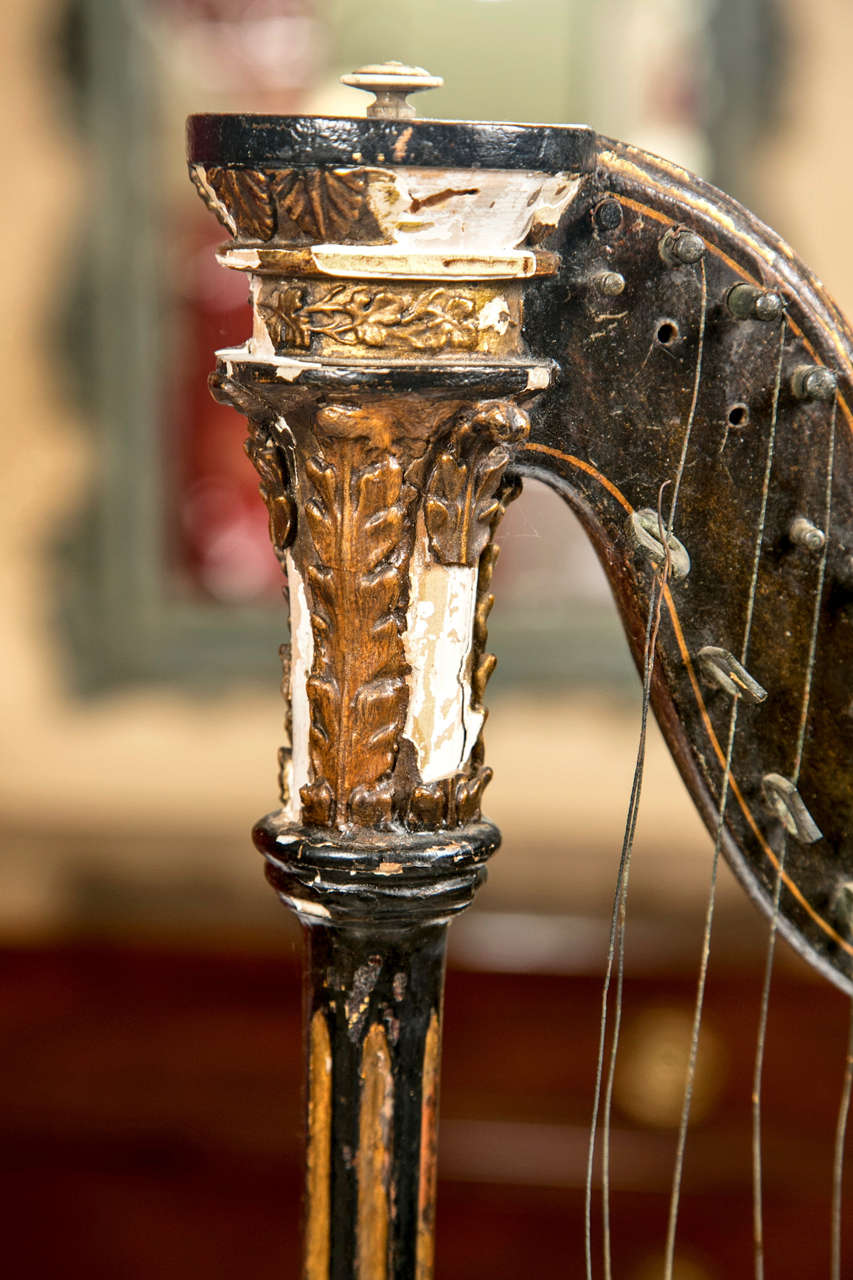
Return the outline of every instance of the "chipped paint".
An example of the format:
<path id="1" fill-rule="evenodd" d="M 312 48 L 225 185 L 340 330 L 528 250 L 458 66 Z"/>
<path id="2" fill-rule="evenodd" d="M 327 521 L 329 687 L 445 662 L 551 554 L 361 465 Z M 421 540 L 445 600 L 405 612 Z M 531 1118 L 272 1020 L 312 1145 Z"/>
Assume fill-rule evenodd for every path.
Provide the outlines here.
<path id="1" fill-rule="evenodd" d="M 549 365 L 544 365 L 540 364 L 529 368 L 527 386 L 528 390 L 541 390 L 549 387 L 553 376 L 553 368 Z"/>
<path id="2" fill-rule="evenodd" d="M 537 268 L 536 255 L 530 250 L 507 250 L 499 247 L 493 252 L 475 252 L 460 249 L 455 245 L 440 252 L 404 248 L 399 245 L 345 246 L 327 244 L 313 247 L 312 256 L 315 267 L 321 273 L 344 278 L 358 278 L 378 276 L 391 279 L 435 279 L 449 276 L 455 279 L 524 279 L 535 275 Z"/>
<path id="3" fill-rule="evenodd" d="M 252 336 L 247 345 L 250 352 L 254 357 L 275 358 L 275 348 L 266 323 L 258 307 L 258 295 L 263 281 L 256 275 L 251 275 L 249 281 L 253 320 L 253 331 Z"/>
<path id="4" fill-rule="evenodd" d="M 287 896 L 286 901 L 298 915 L 326 919 L 331 919 L 330 911 L 322 904 Z"/>
<path id="5" fill-rule="evenodd" d="M 463 766 L 486 718 L 470 706 L 470 672 L 474 611 L 476 603 L 477 567 L 435 564 L 428 558 L 426 533 L 420 517 L 411 569 L 410 596 L 406 628 L 403 637 L 407 660 L 411 668 L 409 702 L 404 734 L 414 745 L 418 767 L 423 781 L 429 783 L 452 775 Z"/>
<path id="6" fill-rule="evenodd" d="M 527 233 L 532 229 L 543 230 L 556 227 L 566 210 L 577 194 L 581 181 L 581 177 L 563 172 L 550 177 L 544 182 L 533 207 L 531 223 Z"/>
<path id="7" fill-rule="evenodd" d="M 568 172 L 550 176 L 538 171 L 509 171 L 484 169 L 433 169 L 405 166 L 388 172 L 380 183 L 373 170 L 367 194 L 371 209 L 388 242 L 409 253 L 444 247 L 457 253 L 480 253 L 487 256 L 523 244 L 534 223 L 543 226 L 555 225 L 577 192 L 581 178 Z"/>
<path id="8" fill-rule="evenodd" d="M 487 329 L 492 329 L 502 336 L 506 333 L 511 321 L 511 314 L 507 299 L 501 296 L 497 296 L 489 300 L 481 309 L 478 318 L 478 327 L 481 331 Z"/>
<path id="9" fill-rule="evenodd" d="M 291 784 L 289 797 L 288 816 L 294 823 L 301 820 L 300 788 L 309 782 L 309 750 L 310 714 L 306 684 L 314 662 L 314 641 L 304 581 L 289 550 L 286 554 L 286 570 L 289 590 L 291 646 L 291 681 L 290 690 L 292 714 Z"/>
<path id="10" fill-rule="evenodd" d="M 345 1013 L 349 1036 L 353 1041 L 357 1041 L 367 1016 L 371 997 L 380 976 L 382 964 L 380 957 L 370 957 L 368 962 L 355 970 L 350 989 L 345 1001 Z"/>
<path id="11" fill-rule="evenodd" d="M 408 145 L 413 133 L 413 126 L 408 126 L 393 145 L 392 151 L 395 161 L 402 162 L 405 158 Z"/>
<path id="12" fill-rule="evenodd" d="M 260 269 L 263 265 L 263 260 L 257 249 L 239 248 L 228 246 L 225 248 L 217 251 L 215 256 L 218 264 L 233 269 L 250 271 Z"/>

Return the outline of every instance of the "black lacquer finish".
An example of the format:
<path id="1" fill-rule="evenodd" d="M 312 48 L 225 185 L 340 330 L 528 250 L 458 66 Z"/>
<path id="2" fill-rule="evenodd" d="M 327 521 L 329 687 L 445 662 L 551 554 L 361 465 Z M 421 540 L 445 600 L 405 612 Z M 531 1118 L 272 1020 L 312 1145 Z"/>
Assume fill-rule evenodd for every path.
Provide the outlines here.
<path id="1" fill-rule="evenodd" d="M 404 923 L 422 919 L 448 919 L 469 905 L 477 888 L 486 878 L 486 861 L 500 845 L 500 832 L 486 820 L 446 832 L 360 832 L 348 839 L 340 832 L 292 827 L 279 812 L 260 820 L 253 832 L 253 840 L 267 861 L 267 878 L 282 898 L 309 922 L 319 910 L 337 922 Z"/>
<path id="2" fill-rule="evenodd" d="M 415 1276 L 419 1235 L 418 1208 L 423 1198 L 421 1153 L 424 1106 L 424 1062 L 430 1026 L 440 1027 L 443 992 L 447 923 L 405 923 L 312 925 L 306 928 L 305 994 L 308 1026 L 319 1010 L 330 1030 L 332 1069 L 329 1280 L 352 1280 L 359 1253 L 369 1256 L 375 1223 L 365 1219 L 371 1210 L 365 1199 L 378 1193 L 387 1196 L 387 1238 L 381 1274 L 391 1280 L 411 1280 Z M 367 1036 L 377 1025 L 383 1029 L 389 1064 L 387 1112 L 383 1118 L 388 1152 L 374 1148 L 375 1135 L 365 1134 L 363 1116 L 365 1085 L 364 1051 Z M 383 1168 L 382 1186 L 370 1188 L 359 1184 L 359 1167 Z"/>
<path id="3" fill-rule="evenodd" d="M 482 168 L 552 172 L 587 172 L 595 165 L 596 135 L 586 126 L 531 125 L 424 120 L 358 119 L 330 117 L 284 117 L 242 114 L 191 115 L 187 122 L 187 154 L 190 162 L 228 167 L 300 168 L 349 165 Z"/>
<path id="4" fill-rule="evenodd" d="M 240 362 L 230 359 L 218 361 L 215 379 L 234 378 L 235 369 L 241 384 L 280 400 L 285 393 L 283 388 L 297 387 L 339 394 L 348 390 L 414 392 L 432 392 L 436 396 L 473 396 L 524 395 L 530 388 L 531 374 L 536 373 L 539 386 L 547 381 L 556 367 L 552 361 L 517 361 L 500 364 L 474 360 L 458 365 L 449 363 L 439 367 L 422 362 L 376 362 L 373 368 L 364 360 L 356 367 L 338 362 L 307 361 L 285 385 L 277 374 L 276 367 L 261 361 Z"/>
<path id="5" fill-rule="evenodd" d="M 332 1080 L 325 1093 L 309 1048 L 309 1143 L 318 1144 L 318 1130 L 328 1125 L 329 1175 L 312 1155 L 314 1173 L 309 1178 L 306 1275 L 345 1280 L 365 1274 L 403 1280 L 431 1274 L 438 1066 L 447 926 L 450 919 L 468 906 L 486 875 L 486 861 L 499 845 L 498 829 L 485 821 L 445 833 L 361 833 L 350 838 L 286 826 L 279 814 L 271 814 L 255 826 L 254 840 L 266 859 L 268 880 L 306 927 L 305 1008 L 311 1043 L 319 1019 L 328 1036 Z M 373 1115 L 377 1092 L 384 1102 Z M 330 1212 L 318 1207 L 327 1195 Z M 320 1114 L 328 1104 L 328 1120 Z"/>
<path id="6" fill-rule="evenodd" d="M 601 162 L 549 247 L 558 250 L 563 264 L 556 278 L 531 283 L 526 292 L 525 337 L 533 354 L 558 361 L 561 373 L 531 411 L 532 430 L 520 470 L 560 491 L 585 524 L 612 585 L 635 658 L 641 664 L 652 567 L 630 538 L 630 512 L 656 508 L 661 484 L 671 482 L 662 499 L 667 514 L 686 433 L 690 427 L 674 532 L 689 552 L 693 566 L 683 581 L 671 582 L 658 644 L 652 703 L 678 767 L 708 827 L 716 831 L 732 698 L 705 678 L 697 657 L 705 645 L 740 654 L 754 574 L 755 584 L 746 666 L 768 693 L 762 703 L 739 702 L 722 849 L 746 890 L 766 914 L 772 912 L 777 862 L 785 857 L 779 928 L 801 953 L 846 991 L 853 987 L 853 931 L 846 885 L 853 882 L 853 718 L 849 713 L 853 646 L 853 583 L 845 580 L 845 557 L 853 546 L 851 332 L 820 286 L 775 234 L 729 197 L 683 171 L 622 143 L 602 139 Z M 766 773 L 793 776 L 799 764 L 799 792 L 823 836 L 813 844 L 797 840 L 768 807 L 761 782 Z M 780 292 L 787 310 L 773 322 L 735 318 L 725 302 L 731 287 L 741 281 Z M 797 398 L 794 373 L 815 362 L 838 377 L 839 402 Z M 703 238 L 705 256 L 696 264 L 667 261 L 661 240 L 671 227 L 686 227 Z M 797 546 L 789 534 L 796 516 L 807 516 L 826 531 L 826 559 Z M 626 284 L 618 297 L 605 297 L 595 284 L 605 272 L 619 272 Z"/>

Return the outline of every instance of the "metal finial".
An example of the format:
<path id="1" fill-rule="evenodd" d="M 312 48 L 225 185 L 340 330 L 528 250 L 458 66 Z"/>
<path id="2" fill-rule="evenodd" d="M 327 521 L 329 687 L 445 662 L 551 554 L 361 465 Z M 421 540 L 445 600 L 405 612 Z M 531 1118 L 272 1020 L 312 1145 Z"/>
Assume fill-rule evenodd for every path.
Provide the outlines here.
<path id="1" fill-rule="evenodd" d="M 422 67 L 410 66 L 394 60 L 378 64 L 368 64 L 340 78 L 342 83 L 375 94 L 375 100 L 366 108 L 366 116 L 373 118 L 408 119 L 415 117 L 415 109 L 406 99 L 409 94 L 443 86 L 443 78 L 432 75 Z"/>

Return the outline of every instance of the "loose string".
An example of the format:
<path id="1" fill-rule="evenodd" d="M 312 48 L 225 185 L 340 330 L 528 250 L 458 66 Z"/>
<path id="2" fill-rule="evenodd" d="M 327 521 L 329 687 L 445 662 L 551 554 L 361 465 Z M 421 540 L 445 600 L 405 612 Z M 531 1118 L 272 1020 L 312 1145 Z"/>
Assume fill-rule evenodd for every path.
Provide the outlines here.
<path id="1" fill-rule="evenodd" d="M 594 1087 L 593 1110 L 589 1134 L 585 1189 L 585 1251 L 587 1280 L 592 1280 L 591 1216 L 593 1173 L 601 1098 L 607 1028 L 609 994 L 617 952 L 617 936 L 620 941 L 619 951 L 621 956 L 624 937 L 624 922 L 631 855 L 644 767 L 646 729 L 655 652 L 651 637 L 656 631 L 655 619 L 660 617 L 660 604 L 663 594 L 656 574 L 652 587 L 644 644 L 644 676 L 640 734 L 611 917 L 606 968 L 602 991 L 598 1051 Z M 602 1166 L 602 1182 L 604 1202 L 604 1256 L 605 1274 L 610 1280 L 611 1268 L 609 1229 L 609 1154 L 606 1149 L 609 1138 L 609 1117 L 605 1127 L 605 1147 Z M 616 1027 L 621 1019 L 622 972 L 619 968 L 617 982 Z"/>
<path id="2" fill-rule="evenodd" d="M 631 856 L 638 817 L 644 767 L 651 686 L 665 587 L 671 575 L 671 549 L 665 532 L 661 507 L 663 495 L 669 481 L 658 490 L 658 528 L 665 555 L 664 563 L 654 583 L 649 612 L 652 628 L 647 628 L 644 650 L 644 676 L 640 736 L 618 875 L 614 911 L 618 905 L 616 964 L 617 979 L 614 1022 L 608 1066 L 602 1129 L 602 1197 L 604 1274 L 610 1280 L 612 1272 L 610 1214 L 610 1191 L 611 1128 L 613 1091 L 623 1006 L 625 935 L 628 887 Z"/>
<path id="3" fill-rule="evenodd" d="M 658 523 L 660 540 L 664 549 L 664 562 L 652 585 L 644 642 L 643 683 L 640 734 L 611 916 L 607 961 L 602 993 L 598 1051 L 594 1088 L 593 1111 L 590 1127 L 585 1188 L 585 1255 L 587 1280 L 592 1280 L 591 1212 L 593 1172 L 598 1130 L 607 1031 L 609 996 L 614 967 L 616 971 L 616 1007 L 609 1059 L 602 1132 L 603 1255 L 605 1280 L 612 1280 L 610 1220 L 610 1163 L 612 1096 L 622 1011 L 624 979 L 624 941 L 631 856 L 639 808 L 645 757 L 647 726 L 657 642 L 665 586 L 671 574 L 671 549 L 669 543 L 675 519 L 679 495 L 695 419 L 700 386 L 707 314 L 707 281 L 704 260 L 699 263 L 700 301 L 697 346 L 692 392 L 673 488 L 673 493 L 666 530 L 662 515 L 662 498 L 669 481 L 662 485 L 658 494 Z"/>
<path id="4" fill-rule="evenodd" d="M 836 1129 L 834 1153 L 831 1222 L 831 1280 L 842 1280 L 842 1200 L 844 1155 L 847 1127 L 853 1089 L 853 1000 L 851 1000 L 845 1071 Z"/>
<path id="5" fill-rule="evenodd" d="M 780 911 L 781 890 L 787 849 L 787 840 L 783 832 L 774 888 L 773 905 L 765 961 L 754 1065 L 752 1096 L 752 1157 L 754 1280 L 764 1280 L 763 1168 L 762 1153 L 762 1088 L 770 994 Z M 798 784 L 802 766 L 816 657 L 818 635 L 825 580 L 832 512 L 832 490 L 834 474 L 837 404 L 834 400 L 830 419 L 823 519 L 826 539 L 819 562 L 795 757 L 791 778 L 794 786 Z"/>
<path id="6" fill-rule="evenodd" d="M 686 1140 L 695 1081 L 696 1065 L 710 951 L 710 945 L 716 898 L 717 875 L 724 830 L 732 760 L 740 699 L 734 698 L 731 710 L 717 819 L 709 890 L 685 1084 L 671 1191 L 664 1264 L 664 1280 L 672 1280 L 676 1231 L 682 1183 Z M 770 427 L 761 498 L 740 659 L 742 666 L 747 664 L 755 604 L 771 477 L 774 457 L 784 350 L 787 323 L 784 319 L 780 328 L 779 350 L 774 385 Z"/>

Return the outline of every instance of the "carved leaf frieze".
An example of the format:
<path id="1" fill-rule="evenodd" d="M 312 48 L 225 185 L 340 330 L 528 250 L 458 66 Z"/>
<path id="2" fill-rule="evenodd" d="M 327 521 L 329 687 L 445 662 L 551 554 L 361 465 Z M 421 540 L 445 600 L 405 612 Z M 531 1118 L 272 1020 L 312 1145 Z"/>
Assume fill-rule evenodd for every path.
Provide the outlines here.
<path id="1" fill-rule="evenodd" d="M 213 167 L 206 170 L 206 179 L 211 189 L 226 208 L 233 221 L 239 238 L 267 241 L 272 238 L 276 224 L 276 214 L 268 176 L 264 171 L 249 169 L 236 169 Z M 223 220 L 219 211 L 214 206 L 214 212 Z"/>
<path id="2" fill-rule="evenodd" d="M 417 293 L 394 292 L 382 287 L 372 288 L 359 284 L 339 284 L 315 295 L 313 301 L 306 302 L 304 288 L 291 286 L 274 291 L 258 304 L 275 346 L 308 349 L 314 334 L 345 346 L 361 345 L 372 348 L 397 347 L 420 351 L 437 351 L 447 347 L 475 351 L 479 340 L 477 300 L 463 291 L 436 288 Z"/>
<path id="3" fill-rule="evenodd" d="M 343 239 L 358 220 L 364 205 L 367 182 L 366 176 L 362 171 L 282 170 L 274 173 L 273 182 L 275 194 L 281 213 L 291 220 L 302 234 L 313 240 Z"/>

